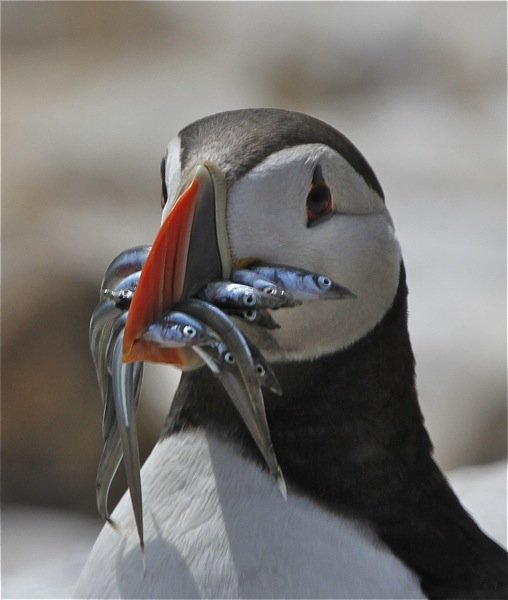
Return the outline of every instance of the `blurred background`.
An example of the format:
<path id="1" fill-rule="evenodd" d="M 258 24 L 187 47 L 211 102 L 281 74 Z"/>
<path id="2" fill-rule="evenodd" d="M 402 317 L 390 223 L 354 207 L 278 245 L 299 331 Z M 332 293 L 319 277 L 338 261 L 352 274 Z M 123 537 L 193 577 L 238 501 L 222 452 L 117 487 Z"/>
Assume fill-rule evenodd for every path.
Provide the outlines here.
<path id="1" fill-rule="evenodd" d="M 241 107 L 281 107 L 309 113 L 334 125 L 361 149 L 382 183 L 404 253 L 410 291 L 410 326 L 416 358 L 420 399 L 438 459 L 464 501 L 490 533 L 506 544 L 506 446 L 506 4 L 497 2 L 419 3 L 39 2 L 2 2 L 2 597 L 67 597 L 101 524 L 95 514 L 95 472 L 100 451 L 101 402 L 88 347 L 88 320 L 97 300 L 99 282 L 110 260 L 126 247 L 152 242 L 160 221 L 160 161 L 168 141 L 187 123 L 208 114 Z M 144 457 L 156 441 L 179 375 L 168 366 L 146 370 L 139 418 Z M 124 487 L 120 477 L 113 494 L 116 499 Z"/>

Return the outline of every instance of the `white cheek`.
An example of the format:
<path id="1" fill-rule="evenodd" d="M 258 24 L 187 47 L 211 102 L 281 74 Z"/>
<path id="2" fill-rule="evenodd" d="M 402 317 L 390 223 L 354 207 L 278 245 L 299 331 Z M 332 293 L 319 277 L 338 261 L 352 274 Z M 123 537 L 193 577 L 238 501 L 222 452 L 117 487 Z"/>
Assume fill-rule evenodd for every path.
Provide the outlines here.
<path id="1" fill-rule="evenodd" d="M 335 214 L 329 221 L 312 228 L 306 227 L 304 211 L 293 199 L 301 203 L 303 182 L 298 179 L 278 178 L 287 182 L 285 189 L 273 181 L 265 182 L 261 179 L 254 185 L 238 187 L 234 196 L 235 208 L 228 211 L 228 227 L 233 258 L 256 258 L 267 263 L 278 263 L 302 268 L 327 275 L 356 294 L 357 298 L 337 301 L 318 301 L 306 303 L 299 307 L 278 310 L 271 313 L 282 328 L 268 333 L 256 327 L 243 327 L 253 340 L 261 346 L 269 359 L 307 359 L 330 353 L 347 346 L 364 336 L 381 320 L 393 302 L 398 285 L 401 254 L 389 214 L 384 206 L 372 214 Z M 248 193 L 255 189 L 257 194 Z"/>
<path id="2" fill-rule="evenodd" d="M 318 357 L 348 346 L 368 333 L 384 316 L 393 302 L 398 286 L 401 256 L 400 249 L 392 228 L 382 214 L 360 216 L 340 217 L 340 222 L 330 232 L 323 232 L 319 245 L 309 252 L 305 249 L 305 236 L 299 236 L 298 265 L 313 271 L 322 272 L 354 292 L 357 297 L 353 299 L 318 301 L 304 304 L 299 307 L 281 310 L 273 315 L 282 328 L 273 332 L 274 339 L 286 358 L 298 359 Z"/>

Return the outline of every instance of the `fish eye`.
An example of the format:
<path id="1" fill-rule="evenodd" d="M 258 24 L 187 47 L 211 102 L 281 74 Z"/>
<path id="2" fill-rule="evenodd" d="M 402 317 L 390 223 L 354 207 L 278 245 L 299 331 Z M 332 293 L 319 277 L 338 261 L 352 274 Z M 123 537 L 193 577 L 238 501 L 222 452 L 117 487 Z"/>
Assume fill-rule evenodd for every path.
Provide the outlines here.
<path id="1" fill-rule="evenodd" d="M 319 276 L 317 281 L 320 288 L 323 289 L 328 289 L 331 287 L 332 283 L 331 279 L 325 276 Z"/>
<path id="2" fill-rule="evenodd" d="M 226 351 L 223 356 L 224 362 L 226 362 L 228 364 L 234 364 L 235 362 L 234 356 L 233 355 L 230 351 Z"/>
<path id="3" fill-rule="evenodd" d="M 321 222 L 332 215 L 333 211 L 332 198 L 330 189 L 324 180 L 320 166 L 316 165 L 313 175 L 311 187 L 306 200 L 307 228 L 313 226 Z"/>
<path id="4" fill-rule="evenodd" d="M 186 324 L 183 328 L 183 334 L 187 337 L 191 338 L 195 337 L 197 332 L 195 328 L 191 326 L 187 325 Z"/>
<path id="5" fill-rule="evenodd" d="M 257 363 L 256 366 L 256 371 L 262 378 L 266 374 L 266 370 L 262 364 L 261 363 Z"/>
<path id="6" fill-rule="evenodd" d="M 248 306 L 254 306 L 256 303 L 256 298 L 254 294 L 250 293 L 247 294 L 246 293 L 243 299 L 243 303 Z"/>
<path id="7" fill-rule="evenodd" d="M 116 300 L 116 307 L 123 310 L 127 310 L 130 306 L 134 293 L 131 289 L 121 289 L 118 293 Z"/>
<path id="8" fill-rule="evenodd" d="M 256 311 L 254 310 L 247 310 L 242 313 L 242 316 L 246 319 L 250 321 L 254 321 L 256 317 Z"/>

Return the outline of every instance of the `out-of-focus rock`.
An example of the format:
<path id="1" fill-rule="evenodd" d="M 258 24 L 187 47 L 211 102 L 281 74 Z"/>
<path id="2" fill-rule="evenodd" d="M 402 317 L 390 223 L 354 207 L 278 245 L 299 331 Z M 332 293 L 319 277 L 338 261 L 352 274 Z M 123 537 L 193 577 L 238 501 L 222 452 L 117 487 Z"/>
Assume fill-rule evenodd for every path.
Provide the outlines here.
<path id="1" fill-rule="evenodd" d="M 4 305 L 12 307 L 7 311 L 12 318 L 5 320 L 3 327 L 2 427 L 2 502 L 73 508 L 95 514 L 95 476 L 101 448 L 101 402 L 94 369 L 88 346 L 88 320 L 98 297 L 96 287 L 75 277 L 53 275 L 49 283 L 44 273 L 33 273 L 29 283 L 19 291 L 14 287 L 4 291 Z M 161 426 L 152 418 L 139 418 L 140 445 L 142 458 L 146 458 L 158 436 Z M 115 504 L 126 486 L 122 466 L 112 488 L 111 507 Z M 19 312 L 11 309 L 16 306 Z"/>

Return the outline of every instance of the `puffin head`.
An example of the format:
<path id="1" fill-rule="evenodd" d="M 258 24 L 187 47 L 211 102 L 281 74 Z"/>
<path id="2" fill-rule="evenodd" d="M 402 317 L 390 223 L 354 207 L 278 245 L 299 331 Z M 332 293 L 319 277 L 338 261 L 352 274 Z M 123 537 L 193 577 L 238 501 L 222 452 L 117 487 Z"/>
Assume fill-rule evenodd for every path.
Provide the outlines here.
<path id="1" fill-rule="evenodd" d="M 232 270 L 257 262 L 288 265 L 321 273 L 354 292 L 356 298 L 338 302 L 305 303 L 297 307 L 278 309 L 275 315 L 281 329 L 270 330 L 244 323 L 238 323 L 271 361 L 292 361 L 312 359 L 346 348 L 365 335 L 382 319 L 393 302 L 398 288 L 401 254 L 380 184 L 366 160 L 349 140 L 326 123 L 303 114 L 277 109 L 246 109 L 216 114 L 197 121 L 183 129 L 169 144 L 161 165 L 162 183 L 162 224 L 142 273 L 129 313 L 124 339 L 124 361 L 147 360 L 172 363 L 185 370 L 200 366 L 200 360 L 188 349 L 160 349 L 140 339 L 140 331 L 186 296 L 191 296 L 211 280 L 227 280 Z"/>

